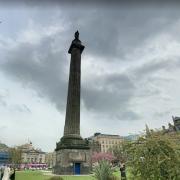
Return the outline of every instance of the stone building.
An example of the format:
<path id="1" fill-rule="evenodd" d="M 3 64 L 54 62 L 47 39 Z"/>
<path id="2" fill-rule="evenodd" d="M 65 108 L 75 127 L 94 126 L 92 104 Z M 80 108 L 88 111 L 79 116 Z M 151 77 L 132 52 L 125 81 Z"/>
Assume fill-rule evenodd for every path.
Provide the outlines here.
<path id="1" fill-rule="evenodd" d="M 95 140 L 90 137 L 90 138 L 87 139 L 89 142 L 90 149 L 92 154 L 95 152 L 101 152 L 101 146 L 99 142 Z"/>
<path id="2" fill-rule="evenodd" d="M 47 163 L 48 168 L 53 168 L 55 166 L 56 160 L 56 153 L 54 152 L 49 152 L 51 153 L 46 153 L 45 159 L 46 165 Z"/>
<path id="3" fill-rule="evenodd" d="M 121 143 L 122 143 L 123 139 L 124 138 L 118 135 L 103 134 L 99 133 L 95 133 L 94 136 L 90 137 L 90 139 L 91 139 L 98 142 L 100 145 L 101 152 L 108 152 L 109 149 L 115 145 L 117 145 Z"/>
<path id="4" fill-rule="evenodd" d="M 26 144 L 16 147 L 21 150 L 22 154 L 22 163 L 45 163 L 45 152 L 44 152 L 40 149 L 38 149 L 34 148 L 31 142 Z"/>
<path id="5" fill-rule="evenodd" d="M 169 123 L 168 124 L 168 128 L 167 128 L 164 126 L 162 126 L 162 128 L 165 133 L 176 132 L 180 131 L 180 117 L 176 117 L 172 116 L 173 122 L 173 124 Z"/>
<path id="6" fill-rule="evenodd" d="M 9 150 L 8 146 L 2 143 L 0 143 L 0 166 L 8 163 L 9 161 L 10 156 L 9 155 Z"/>
<path id="7" fill-rule="evenodd" d="M 171 117 L 173 118 L 174 128 L 175 126 L 175 131 L 180 131 L 180 117 Z"/>

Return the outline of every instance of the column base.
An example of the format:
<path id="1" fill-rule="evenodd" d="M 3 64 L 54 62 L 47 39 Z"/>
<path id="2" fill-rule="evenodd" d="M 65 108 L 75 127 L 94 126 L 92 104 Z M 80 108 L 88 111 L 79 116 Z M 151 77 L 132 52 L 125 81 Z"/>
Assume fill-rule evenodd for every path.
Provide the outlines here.
<path id="1" fill-rule="evenodd" d="M 61 149 L 90 149 L 89 143 L 88 140 L 84 139 L 79 135 L 66 135 L 68 136 L 63 136 L 59 142 L 57 144 L 56 142 L 56 147 L 55 151 L 57 151 Z"/>
<path id="2" fill-rule="evenodd" d="M 91 154 L 90 150 L 82 149 L 61 149 L 57 151 L 56 152 L 56 164 L 54 168 L 54 173 L 57 174 L 64 175 L 68 175 L 89 174 L 90 173 L 92 169 L 91 162 Z"/>

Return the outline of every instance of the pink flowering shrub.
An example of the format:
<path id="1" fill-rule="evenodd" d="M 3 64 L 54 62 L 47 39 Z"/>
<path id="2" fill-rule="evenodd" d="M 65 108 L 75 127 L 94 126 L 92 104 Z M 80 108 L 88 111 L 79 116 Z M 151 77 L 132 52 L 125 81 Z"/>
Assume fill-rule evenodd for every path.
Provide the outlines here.
<path id="1" fill-rule="evenodd" d="M 98 152 L 100 153 L 94 152 L 96 153 L 93 153 L 92 157 L 92 161 L 93 163 L 98 162 L 100 162 L 102 160 L 106 160 L 110 162 L 112 162 L 115 158 L 112 154 L 108 152 L 109 153 L 102 152 Z"/>

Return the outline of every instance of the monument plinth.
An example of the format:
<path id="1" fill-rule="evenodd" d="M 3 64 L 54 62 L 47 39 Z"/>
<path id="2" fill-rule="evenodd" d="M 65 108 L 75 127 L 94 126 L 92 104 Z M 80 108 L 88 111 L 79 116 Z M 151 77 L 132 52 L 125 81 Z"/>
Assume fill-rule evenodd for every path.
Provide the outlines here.
<path id="1" fill-rule="evenodd" d="M 64 130 L 64 135 L 61 139 L 56 145 L 56 165 L 54 171 L 58 174 L 85 174 L 89 172 L 91 166 L 90 159 L 90 148 L 88 144 L 88 141 L 83 139 L 80 134 L 80 103 L 81 81 L 81 55 L 84 49 L 84 47 L 79 39 L 79 34 L 78 30 L 75 34 L 75 38 L 72 42 L 68 52 L 71 56 L 70 68 L 69 81 L 67 101 L 66 110 L 66 114 Z"/>

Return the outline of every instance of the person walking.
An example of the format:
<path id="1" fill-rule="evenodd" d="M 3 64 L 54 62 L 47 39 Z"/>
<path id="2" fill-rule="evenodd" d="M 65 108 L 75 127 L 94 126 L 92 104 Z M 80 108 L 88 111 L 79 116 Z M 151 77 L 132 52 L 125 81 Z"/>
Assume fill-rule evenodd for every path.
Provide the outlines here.
<path id="1" fill-rule="evenodd" d="M 120 168 L 121 176 L 121 180 L 126 180 L 126 168 L 124 163 L 121 163 Z"/>
<path id="2" fill-rule="evenodd" d="M 4 170 L 4 174 L 3 175 L 2 180 L 9 180 L 10 174 L 10 168 L 6 166 Z"/>
<path id="3" fill-rule="evenodd" d="M 2 180 L 3 174 L 3 168 L 1 166 L 0 171 L 0 180 Z"/>
<path id="4" fill-rule="evenodd" d="M 10 180 L 15 180 L 15 168 L 12 168 L 12 171 L 10 176 Z"/>

